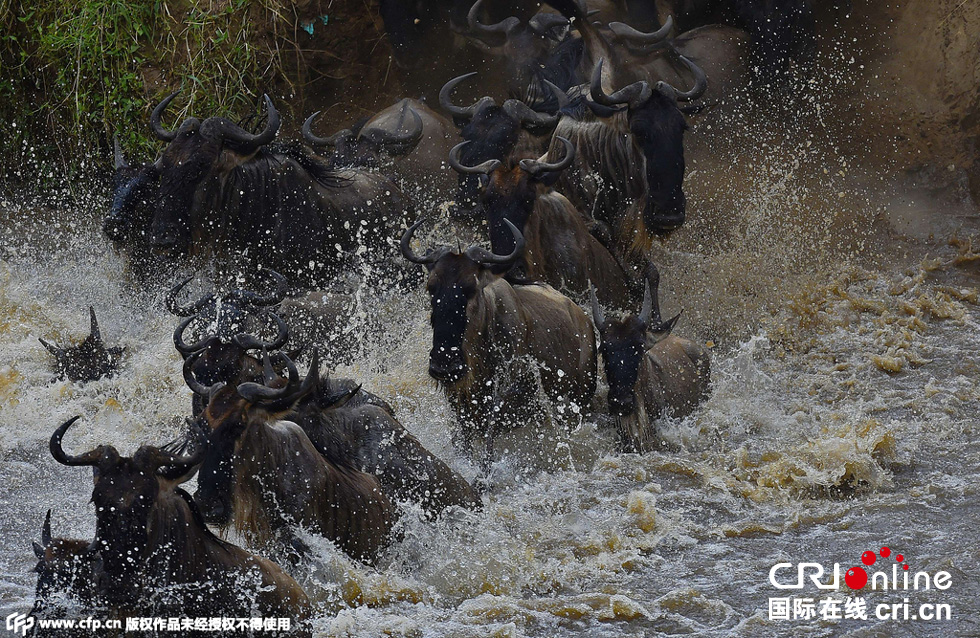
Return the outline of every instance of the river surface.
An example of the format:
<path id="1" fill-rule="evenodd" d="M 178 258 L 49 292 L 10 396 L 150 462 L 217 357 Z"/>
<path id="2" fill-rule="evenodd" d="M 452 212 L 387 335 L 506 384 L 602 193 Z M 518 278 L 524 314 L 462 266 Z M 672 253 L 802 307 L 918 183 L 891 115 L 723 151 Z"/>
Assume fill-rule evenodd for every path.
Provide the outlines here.
<path id="1" fill-rule="evenodd" d="M 885 177 L 836 144 L 838 115 L 814 109 L 786 127 L 759 126 L 757 114 L 705 117 L 688 134 L 689 224 L 652 252 L 663 272 L 664 315 L 685 310 L 676 332 L 709 344 L 713 357 L 711 398 L 690 417 L 662 423 L 663 449 L 643 455 L 618 453 L 610 420 L 592 412 L 569 434 L 514 436 L 494 468 L 481 512 L 454 512 L 433 523 L 406 506 L 399 540 L 375 569 L 353 563 L 324 541 L 308 536 L 315 557 L 294 573 L 317 603 L 317 636 L 980 636 L 980 441 L 977 416 L 980 405 L 980 252 L 973 252 L 978 213 L 960 192 L 936 192 L 897 172 Z M 160 286 L 137 286 L 98 228 L 106 204 L 94 196 L 90 203 L 57 210 L 0 202 L 0 616 L 31 609 L 34 586 L 32 545 L 50 508 L 55 536 L 91 538 L 95 528 L 87 469 L 58 466 L 46 449 L 51 431 L 70 416 L 84 415 L 65 443 L 73 451 L 111 443 L 124 454 L 175 437 L 190 407 L 171 336 L 176 320 L 162 308 L 163 293 L 180 273 L 164 273 Z M 354 378 L 393 404 L 400 419 L 426 446 L 471 480 L 479 475 L 478 465 L 452 448 L 452 411 L 425 371 L 430 340 L 427 301 L 421 292 L 362 296 L 348 328 L 365 333 L 350 364 L 331 366 L 331 373 Z M 79 340 L 87 334 L 87 305 L 95 306 L 106 342 L 128 348 L 119 376 L 82 385 L 55 379 L 53 361 L 37 340 Z M 903 556 L 911 572 L 949 572 L 952 585 L 946 591 L 852 591 L 842 583 L 844 571 L 859 564 L 863 553 L 886 547 Z M 865 598 L 869 619 L 770 619 L 769 598 Z M 774 564 L 792 563 L 780 578 L 788 583 L 801 561 L 841 567 L 840 591 L 778 590 L 768 580 Z M 921 603 L 949 604 L 951 620 L 879 620 L 873 613 L 879 603 L 900 603 L 907 597 L 915 612 Z M 880 556 L 871 572 L 893 561 Z M 193 290 L 211 286 L 205 275 Z"/>

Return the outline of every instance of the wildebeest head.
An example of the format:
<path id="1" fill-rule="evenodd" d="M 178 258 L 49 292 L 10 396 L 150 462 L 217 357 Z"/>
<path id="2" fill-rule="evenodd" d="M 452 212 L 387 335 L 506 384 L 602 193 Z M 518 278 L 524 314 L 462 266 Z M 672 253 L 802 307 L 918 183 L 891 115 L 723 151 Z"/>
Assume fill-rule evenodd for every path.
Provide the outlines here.
<path id="1" fill-rule="evenodd" d="M 602 356 L 607 380 L 609 385 L 608 398 L 609 411 L 614 415 L 622 417 L 633 414 L 636 409 L 636 387 L 641 361 L 645 352 L 669 335 L 680 314 L 665 322 L 662 320 L 657 299 L 659 279 L 659 274 L 653 264 L 648 264 L 648 279 L 640 315 L 630 315 L 620 318 L 606 318 L 591 287 L 590 291 L 593 319 L 600 334 L 599 352 Z"/>
<path id="2" fill-rule="evenodd" d="M 344 129 L 328 137 L 318 137 L 312 131 L 312 123 L 321 112 L 314 113 L 304 122 L 302 133 L 307 142 L 316 148 L 333 148 L 333 163 L 337 166 L 350 166 L 373 167 L 380 165 L 384 158 L 400 156 L 411 152 L 421 140 L 424 130 L 422 118 L 412 106 L 409 99 L 405 99 L 395 105 L 396 109 L 387 109 L 360 126 L 356 133 L 350 129 Z"/>
<path id="3" fill-rule="evenodd" d="M 506 100 L 502 106 L 498 105 L 492 97 L 485 96 L 467 107 L 455 106 L 449 97 L 459 83 L 477 74 L 473 72 L 450 80 L 441 89 L 439 98 L 442 108 L 452 116 L 464 140 L 471 143 L 459 151 L 457 160 L 468 166 L 476 166 L 492 160 L 506 160 L 517 146 L 522 129 L 537 135 L 543 135 L 552 130 L 558 122 L 558 116 L 535 111 L 519 100 L 513 99 Z M 459 189 L 456 196 L 457 209 L 464 214 L 472 214 L 479 197 L 480 177 L 471 173 L 459 173 Z"/>
<path id="4" fill-rule="evenodd" d="M 93 569 L 98 563 L 98 555 L 90 550 L 90 542 L 76 539 L 53 538 L 51 531 L 51 510 L 48 510 L 42 528 L 40 542 L 34 541 L 32 547 L 38 562 L 34 569 L 38 576 L 35 595 L 35 611 L 44 608 L 53 594 L 67 593 L 85 602 L 91 602 Z"/>
<path id="5" fill-rule="evenodd" d="M 508 220 L 519 229 L 523 229 L 532 212 L 541 187 L 550 186 L 557 180 L 561 172 L 572 164 L 575 152 L 574 146 L 568 139 L 556 137 L 565 146 L 565 154 L 559 161 L 551 163 L 530 158 L 522 159 L 515 163 L 492 159 L 475 166 L 465 165 L 461 159 L 462 153 L 472 142 L 462 142 L 453 149 L 449 157 L 449 164 L 461 175 L 484 176 L 486 183 L 481 200 L 483 210 L 488 220 L 492 249 L 498 254 L 510 254 L 515 248 L 515 237 L 503 221 Z"/>
<path id="6" fill-rule="evenodd" d="M 190 280 L 186 279 L 171 289 L 166 298 L 167 307 L 175 316 L 185 317 L 175 329 L 173 337 L 175 347 L 181 354 L 192 375 L 204 386 L 211 386 L 219 382 L 238 383 L 261 378 L 261 366 L 258 360 L 248 354 L 248 350 L 266 348 L 274 351 L 284 346 L 289 338 L 288 328 L 283 320 L 275 314 L 263 309 L 281 302 L 286 293 L 287 280 L 276 271 L 266 270 L 275 280 L 275 290 L 264 294 L 238 288 L 222 295 L 209 294 L 193 302 L 181 305 L 176 302 L 177 295 Z M 261 315 L 272 320 L 276 327 L 276 337 L 267 342 L 244 331 L 251 309 L 262 310 Z M 194 321 L 206 326 L 204 335 L 194 342 L 187 343 L 185 333 Z M 206 404 L 207 396 L 194 393 L 194 415 L 200 414 Z"/>
<path id="7" fill-rule="evenodd" d="M 275 420 L 282 417 L 299 401 L 316 389 L 319 378 L 319 352 L 314 350 L 310 370 L 301 383 L 295 366 L 287 355 L 276 353 L 288 373 L 288 381 L 277 374 L 267 350 L 263 349 L 263 383 L 247 382 L 236 385 L 220 383 L 205 389 L 185 368 L 185 381 L 196 392 L 204 393 L 210 398 L 206 410 L 191 426 L 209 433 L 208 451 L 198 475 L 198 489 L 195 496 L 206 522 L 221 526 L 227 525 L 232 518 L 234 485 L 238 466 L 241 437 L 249 426 Z"/>
<path id="8" fill-rule="evenodd" d="M 401 240 L 401 250 L 404 257 L 414 263 L 425 265 L 429 272 L 427 287 L 431 300 L 431 312 L 430 319 L 433 330 L 433 339 L 429 362 L 429 375 L 438 381 L 452 385 L 467 376 L 469 366 L 464 346 L 464 338 L 470 314 L 470 306 L 482 289 L 497 276 L 490 270 L 496 267 L 506 271 L 523 255 L 525 244 L 521 231 L 508 220 L 503 220 L 514 236 L 515 248 L 509 255 L 498 255 L 479 246 L 471 246 L 461 253 L 455 253 L 443 246 L 431 250 L 421 257 L 415 254 L 411 248 L 412 236 L 422 220 L 407 229 Z"/>
<path id="9" fill-rule="evenodd" d="M 250 158 L 263 146 L 273 141 L 279 129 L 280 117 L 269 97 L 265 96 L 267 119 L 264 131 L 254 135 L 223 117 L 212 117 L 202 121 L 194 117 L 188 118 L 175 130 L 168 130 L 160 122 L 161 115 L 177 94 L 173 93 L 155 108 L 150 119 L 151 128 L 159 139 L 170 143 L 154 164 L 116 192 L 120 211 L 128 210 L 139 198 L 150 199 L 153 215 L 149 230 L 149 242 L 154 248 L 171 253 L 186 252 L 191 242 L 191 214 L 197 189 L 205 178 L 218 172 L 227 172 Z M 110 237 L 121 236 L 119 229 L 121 221 L 107 221 L 105 227 Z M 114 201 L 113 211 L 118 207 Z"/>
<path id="10" fill-rule="evenodd" d="M 155 167 L 151 164 L 130 167 L 124 156 L 117 135 L 114 139 L 114 157 L 113 198 L 110 210 L 103 222 L 103 231 L 111 240 L 118 243 L 135 241 L 135 235 L 140 234 L 141 243 L 146 243 L 149 238 L 144 236 L 148 231 L 152 215 L 151 201 L 154 197 L 159 175 Z"/>
<path id="11" fill-rule="evenodd" d="M 67 454 L 62 447 L 62 437 L 80 417 L 74 417 L 58 427 L 50 439 L 49 450 L 57 462 L 69 466 L 89 466 L 93 468 L 95 483 L 92 499 L 96 509 L 96 535 L 90 549 L 101 554 L 101 567 L 96 590 L 111 604 L 134 603 L 140 571 L 148 554 L 149 514 L 163 491 L 173 490 L 176 485 L 189 479 L 197 465 L 203 460 L 207 445 L 202 441 L 192 455 L 176 455 L 152 446 L 141 446 L 132 457 L 122 457 L 114 447 L 103 445 L 77 456 Z"/>
<path id="12" fill-rule="evenodd" d="M 106 347 L 101 335 L 94 308 L 90 305 L 90 334 L 78 345 L 67 347 L 60 347 L 39 337 L 39 341 L 56 359 L 59 375 L 74 381 L 91 381 L 107 376 L 113 376 L 118 369 L 121 357 L 125 350 L 124 347 Z"/>
<path id="13" fill-rule="evenodd" d="M 610 95 L 604 92 L 601 81 L 603 60 L 599 61 L 593 73 L 591 85 L 591 99 L 603 107 L 627 106 L 627 115 L 632 141 L 644 157 L 647 188 L 647 199 L 643 213 L 645 226 L 652 231 L 670 231 L 683 224 L 686 212 L 686 200 L 683 190 L 685 166 L 683 136 L 687 124 L 677 105 L 678 101 L 692 100 L 702 95 L 707 87 L 707 80 L 702 70 L 688 59 L 678 55 L 679 59 L 691 72 L 695 79 L 694 87 L 690 91 L 682 92 L 662 81 L 652 87 L 645 81 L 638 81 Z"/>

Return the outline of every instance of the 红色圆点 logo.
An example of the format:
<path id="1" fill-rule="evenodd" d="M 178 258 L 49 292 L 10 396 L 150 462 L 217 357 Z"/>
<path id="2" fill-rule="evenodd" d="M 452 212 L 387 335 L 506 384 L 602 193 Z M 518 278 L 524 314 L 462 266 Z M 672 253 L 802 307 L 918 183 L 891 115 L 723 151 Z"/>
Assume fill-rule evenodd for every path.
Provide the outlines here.
<path id="1" fill-rule="evenodd" d="M 840 563 L 833 563 L 831 567 L 818 562 L 778 563 L 769 570 L 769 581 L 771 586 L 786 593 L 808 589 L 823 594 L 823 597 L 790 596 L 769 598 L 769 620 L 808 620 L 818 618 L 824 620 L 852 619 L 907 620 L 949 620 L 952 614 L 951 605 L 942 603 L 913 601 L 907 596 L 917 592 L 944 592 L 952 586 L 952 575 L 945 571 L 912 571 L 903 554 L 894 552 L 886 546 L 877 551 L 865 551 L 861 556 L 861 564 L 847 569 L 844 575 L 842 588 Z M 902 600 L 867 600 L 865 595 L 873 592 L 902 592 Z"/>
<path id="2" fill-rule="evenodd" d="M 11 632 L 25 636 L 30 629 L 34 627 L 35 618 L 26 614 L 14 612 L 6 617 L 6 629 Z"/>

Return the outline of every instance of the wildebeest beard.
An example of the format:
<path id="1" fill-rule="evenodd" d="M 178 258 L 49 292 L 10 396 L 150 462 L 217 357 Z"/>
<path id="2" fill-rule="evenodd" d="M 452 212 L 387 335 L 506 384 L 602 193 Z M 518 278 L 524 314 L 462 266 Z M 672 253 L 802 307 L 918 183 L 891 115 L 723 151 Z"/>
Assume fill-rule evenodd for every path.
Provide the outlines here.
<path id="1" fill-rule="evenodd" d="M 643 211 L 644 221 L 647 228 L 654 231 L 678 226 L 685 220 L 686 200 L 683 190 L 685 166 L 683 135 L 687 125 L 674 100 L 655 90 L 650 99 L 640 108 L 630 110 L 628 116 L 629 126 L 635 142 L 641 148 L 645 161 L 645 177 L 647 184 L 647 200 Z"/>
<path id="2" fill-rule="evenodd" d="M 139 473 L 130 466 L 121 473 L 118 467 L 114 467 L 99 476 L 93 495 L 97 517 L 95 547 L 102 555 L 102 568 L 97 578 L 97 591 L 111 604 L 134 602 L 138 589 L 135 582 L 142 568 L 147 546 L 149 514 L 157 497 L 157 479 L 151 472 L 142 485 L 136 485 L 128 479 Z M 132 459 L 122 459 L 119 465 L 131 466 Z"/>
<path id="3" fill-rule="evenodd" d="M 441 383 L 453 384 L 465 377 L 468 369 L 467 359 L 463 344 L 467 323 L 467 296 L 457 283 L 442 286 L 432 294 L 432 305 L 431 322 L 433 329 L 433 344 L 430 354 L 429 375 Z"/>
<path id="4" fill-rule="evenodd" d="M 233 512 L 233 496 L 236 466 L 235 457 L 235 446 L 245 427 L 238 419 L 224 423 L 211 433 L 208 453 L 198 473 L 198 489 L 194 496 L 207 523 L 224 526 L 230 522 Z"/>

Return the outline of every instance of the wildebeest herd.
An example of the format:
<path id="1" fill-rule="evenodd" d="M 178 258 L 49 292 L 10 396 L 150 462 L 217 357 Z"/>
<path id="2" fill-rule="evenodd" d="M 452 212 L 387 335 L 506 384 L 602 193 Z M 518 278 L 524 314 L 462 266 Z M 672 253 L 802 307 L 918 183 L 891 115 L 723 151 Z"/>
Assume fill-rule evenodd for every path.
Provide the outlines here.
<path id="1" fill-rule="evenodd" d="M 409 68 L 425 58 L 419 47 L 432 37 L 476 46 L 499 65 L 444 80 L 435 106 L 409 98 L 326 138 L 315 132 L 316 112 L 301 126 L 302 140 L 278 142 L 281 117 L 268 95 L 258 125 L 218 117 L 188 118 L 171 130 L 163 122 L 178 93 L 159 102 L 149 120 L 154 135 L 167 144 L 154 162 L 130 167 L 117 144 L 115 193 L 102 230 L 135 265 L 194 255 L 248 274 L 249 285 L 182 301 L 189 280 L 170 284 L 165 306 L 179 319 L 172 339 L 183 360 L 183 378 L 193 394 L 186 435 L 162 446 L 143 445 L 129 458 L 107 444 L 79 454 L 67 452 L 77 416 L 59 426 L 50 439 L 50 453 L 59 464 L 93 468 L 96 533 L 92 540 L 54 538 L 46 519 L 38 555 L 37 614 L 45 614 L 51 594 L 60 592 L 118 615 L 289 616 L 302 631 L 312 603 L 287 571 L 309 552 L 296 530 L 322 535 L 354 560 L 375 563 L 394 538 L 400 503 L 413 503 L 432 518 L 453 507 L 480 508 L 481 492 L 428 450 L 400 423 L 391 405 L 354 381 L 320 374 L 321 357 L 338 355 L 323 335 L 348 317 L 321 292 L 341 279 L 378 292 L 419 286 L 412 264 L 425 266 L 432 332 L 427 374 L 440 385 L 454 413 L 453 441 L 489 468 L 497 436 L 516 426 L 544 420 L 567 426 L 596 408 L 613 415 L 623 450 L 645 452 L 657 446 L 657 422 L 666 415 L 688 416 L 709 393 L 709 356 L 705 347 L 671 333 L 679 317 L 663 319 L 658 298 L 660 275 L 648 249 L 686 222 L 684 137 L 688 121 L 750 81 L 750 66 L 770 82 L 791 63 L 805 66 L 813 41 L 810 8 L 801 0 L 601 1 L 587 7 L 570 0 L 549 2 L 553 9 L 528 1 L 380 2 L 398 63 Z M 91 334 L 79 347 L 47 344 L 62 374 L 77 382 L 113 374 L 122 364 L 122 349 L 106 347 L 92 309 Z M 456 94 L 490 76 L 502 93 L 462 104 Z M 437 224 L 447 225 L 455 247 L 417 236 Z M 236 529 L 249 552 L 217 537 L 208 527 Z M 608 392 L 604 409 L 596 396 L 601 358 Z M 197 491 L 192 496 L 180 486 L 197 474 Z M 299 356 L 310 362 L 305 375 L 296 368 Z"/>

